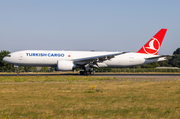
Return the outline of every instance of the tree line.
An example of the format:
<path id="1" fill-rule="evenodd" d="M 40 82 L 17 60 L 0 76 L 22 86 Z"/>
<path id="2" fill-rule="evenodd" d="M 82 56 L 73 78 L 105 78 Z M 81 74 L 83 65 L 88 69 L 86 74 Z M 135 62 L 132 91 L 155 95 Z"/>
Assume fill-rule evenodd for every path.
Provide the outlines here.
<path id="1" fill-rule="evenodd" d="M 166 61 L 157 62 L 143 65 L 132 67 L 135 68 L 148 68 L 163 67 L 179 67 L 180 69 L 180 48 L 178 48 L 173 52 L 172 57 L 168 57 Z M 8 51 L 3 50 L 3 51 L 0 52 L 0 72 L 13 72 L 17 70 L 14 66 L 13 64 L 10 64 L 3 61 L 2 59 L 9 54 L 11 53 Z M 28 72 L 38 72 L 37 67 L 25 66 L 19 66 L 19 70 L 21 71 Z M 48 67 L 43 67 L 38 71 L 43 72 L 47 72 L 52 71 L 50 72 L 54 71 L 54 69 L 52 66 L 49 70 Z"/>

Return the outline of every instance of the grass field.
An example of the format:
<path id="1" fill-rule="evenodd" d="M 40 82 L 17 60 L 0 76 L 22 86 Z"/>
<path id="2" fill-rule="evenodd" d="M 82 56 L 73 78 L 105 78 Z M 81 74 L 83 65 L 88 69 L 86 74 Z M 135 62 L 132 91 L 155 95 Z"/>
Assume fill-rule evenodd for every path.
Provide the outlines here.
<path id="1" fill-rule="evenodd" d="M 82 118 L 102 118 L 100 119 L 109 118 L 143 118 L 147 119 L 152 118 L 152 119 L 167 118 L 180 118 L 180 77 L 123 77 L 111 77 L 75 76 L 25 76 L 17 77 L 0 77 L 0 119 L 5 119 L 34 118 L 32 119 L 39 118 L 49 119 L 54 118 L 62 118 L 66 119 L 73 118 L 77 119 Z"/>

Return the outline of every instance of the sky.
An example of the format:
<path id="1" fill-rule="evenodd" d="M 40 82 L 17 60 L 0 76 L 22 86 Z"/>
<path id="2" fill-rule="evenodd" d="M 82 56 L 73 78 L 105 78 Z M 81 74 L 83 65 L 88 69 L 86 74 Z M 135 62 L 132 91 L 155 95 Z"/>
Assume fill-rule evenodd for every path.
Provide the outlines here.
<path id="1" fill-rule="evenodd" d="M 180 0 L 105 0 L 0 0 L 0 51 L 5 50 L 12 52 L 16 51 L 25 50 L 70 50 L 87 51 L 91 50 L 102 51 L 129 51 L 136 52 L 162 28 L 166 28 L 168 29 L 160 50 L 158 54 L 170 55 L 178 48 L 180 48 Z"/>

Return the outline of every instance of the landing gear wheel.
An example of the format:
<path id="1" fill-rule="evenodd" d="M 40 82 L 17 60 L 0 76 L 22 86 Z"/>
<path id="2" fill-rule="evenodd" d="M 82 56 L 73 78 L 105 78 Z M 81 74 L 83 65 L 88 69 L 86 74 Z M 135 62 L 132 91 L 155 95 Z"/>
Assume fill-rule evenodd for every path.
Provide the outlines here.
<path id="1" fill-rule="evenodd" d="M 84 75 L 86 73 L 84 71 L 80 71 L 80 75 Z"/>
<path id="2" fill-rule="evenodd" d="M 92 71 L 80 71 L 80 73 L 79 71 L 80 75 L 91 75 L 95 73 Z"/>
<path id="3" fill-rule="evenodd" d="M 91 74 L 88 70 L 86 73 L 86 75 L 90 75 Z"/>
<path id="4" fill-rule="evenodd" d="M 93 72 L 92 70 L 90 73 L 91 75 L 95 73 Z"/>

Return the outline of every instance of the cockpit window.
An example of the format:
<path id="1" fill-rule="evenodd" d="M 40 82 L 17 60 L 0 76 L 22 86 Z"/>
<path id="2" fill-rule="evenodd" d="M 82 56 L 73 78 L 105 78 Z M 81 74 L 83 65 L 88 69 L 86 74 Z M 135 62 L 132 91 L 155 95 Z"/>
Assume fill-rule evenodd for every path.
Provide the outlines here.
<path id="1" fill-rule="evenodd" d="M 7 55 L 6 57 L 11 57 L 11 55 Z"/>

